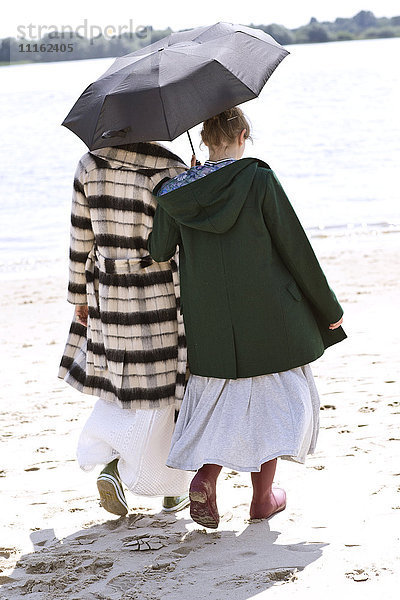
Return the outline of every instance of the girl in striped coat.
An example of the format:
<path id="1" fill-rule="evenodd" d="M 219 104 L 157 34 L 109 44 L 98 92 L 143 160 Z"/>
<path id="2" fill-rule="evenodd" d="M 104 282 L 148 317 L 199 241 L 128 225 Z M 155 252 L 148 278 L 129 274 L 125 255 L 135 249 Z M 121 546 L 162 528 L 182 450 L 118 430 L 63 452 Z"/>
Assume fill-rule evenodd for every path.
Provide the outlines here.
<path id="1" fill-rule="evenodd" d="M 165 509 L 179 507 L 181 501 L 169 500 L 170 496 L 179 496 L 187 490 L 188 480 L 186 473 L 173 471 L 164 466 L 174 425 L 175 409 L 183 397 L 186 368 L 186 349 L 183 322 L 179 310 L 179 282 L 175 259 L 161 263 L 154 263 L 148 254 L 146 240 L 151 229 L 156 205 L 151 192 L 161 179 L 182 173 L 188 168 L 179 158 L 160 144 L 154 142 L 130 144 L 91 151 L 82 157 L 75 172 L 71 221 L 70 267 L 68 301 L 75 305 L 75 315 L 60 366 L 59 377 L 81 392 L 99 397 L 79 439 L 78 460 L 83 470 L 89 470 L 98 464 L 107 464 L 97 481 L 103 507 L 116 514 L 126 514 L 127 508 L 121 481 L 134 493 L 142 495 L 165 495 Z"/>

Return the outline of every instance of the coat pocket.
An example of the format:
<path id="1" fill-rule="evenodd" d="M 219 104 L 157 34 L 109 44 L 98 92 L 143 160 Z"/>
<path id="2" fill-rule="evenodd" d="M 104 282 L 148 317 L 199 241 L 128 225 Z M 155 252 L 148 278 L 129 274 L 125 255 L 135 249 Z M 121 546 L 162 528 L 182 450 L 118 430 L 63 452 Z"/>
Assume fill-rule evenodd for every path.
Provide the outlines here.
<path id="1" fill-rule="evenodd" d="M 296 301 L 301 301 L 303 297 L 303 296 L 295 281 L 290 281 L 286 286 L 286 288 L 290 293 Z"/>

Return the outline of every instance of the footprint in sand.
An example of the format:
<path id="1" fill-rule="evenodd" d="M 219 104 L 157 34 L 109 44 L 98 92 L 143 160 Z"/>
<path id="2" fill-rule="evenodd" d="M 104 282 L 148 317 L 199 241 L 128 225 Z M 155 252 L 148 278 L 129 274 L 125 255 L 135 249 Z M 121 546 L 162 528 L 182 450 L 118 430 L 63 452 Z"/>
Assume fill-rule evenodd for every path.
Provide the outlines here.
<path id="1" fill-rule="evenodd" d="M 108 585 L 117 590 L 122 591 L 133 590 L 136 586 L 138 582 L 137 574 L 130 572 L 124 572 L 126 573 L 121 573 L 116 576 L 109 581 Z"/>
<path id="2" fill-rule="evenodd" d="M 332 410 L 336 410 L 336 406 L 334 405 L 329 404 L 325 404 L 320 407 L 320 410 L 327 410 L 331 409 Z"/>
<path id="3" fill-rule="evenodd" d="M 77 580 L 78 578 L 70 575 L 60 576 L 50 579 L 29 579 L 21 586 L 17 588 L 11 588 L 14 590 L 18 589 L 20 596 L 22 596 L 40 593 L 43 598 L 52 598 L 59 597 L 57 592 L 63 592 L 68 589 L 72 582 Z"/>
<path id="4" fill-rule="evenodd" d="M 390 570 L 385 567 L 379 569 L 373 566 L 369 568 L 357 568 L 350 572 L 346 572 L 346 577 L 352 579 L 357 582 L 361 582 L 365 581 L 370 580 L 380 575 L 381 571 L 387 571 L 390 573 L 394 573 Z"/>
<path id="5" fill-rule="evenodd" d="M 286 568 L 278 569 L 273 571 L 269 571 L 268 574 L 270 581 L 285 581 L 283 582 L 296 581 L 297 577 L 296 573 L 304 569 L 304 567 L 296 567 L 292 568 Z"/>
<path id="6" fill-rule="evenodd" d="M 223 568 L 226 568 L 226 561 L 224 560 L 214 560 L 212 561 L 208 561 L 198 565 L 197 566 L 196 568 L 201 571 L 207 572 L 212 571 L 217 571 Z M 229 563 L 231 564 L 236 561 L 233 557 L 229 557 Z"/>
<path id="7" fill-rule="evenodd" d="M 100 558 L 92 559 L 93 558 L 82 561 L 81 565 L 74 569 L 76 573 L 88 573 L 97 575 L 100 574 L 105 577 L 114 564 L 112 559 L 104 559 Z"/>
<path id="8" fill-rule="evenodd" d="M 33 561 L 28 564 L 25 569 L 26 573 L 31 574 L 44 574 L 51 573 L 60 569 L 64 569 L 66 566 L 66 560 L 64 559 L 58 558 L 54 560 L 48 558 L 45 560 Z"/>
<path id="9" fill-rule="evenodd" d="M 269 584 L 273 585 L 274 582 L 280 582 L 285 583 L 295 581 L 297 578 L 297 573 L 305 568 L 304 567 L 298 566 L 299 567 L 279 568 L 267 571 L 261 571 L 253 573 L 249 573 L 249 575 L 238 575 L 226 580 L 221 581 L 216 584 L 216 587 L 222 587 L 228 590 L 230 589 L 234 590 L 241 587 L 247 586 L 251 586 L 252 589 L 262 584 Z"/>
<path id="10" fill-rule="evenodd" d="M 172 549 L 172 553 L 176 554 L 181 557 L 185 557 L 186 556 L 195 549 L 194 547 L 186 546 L 182 546 L 173 550 Z"/>
<path id="11" fill-rule="evenodd" d="M 113 520 L 108 521 L 104 523 L 104 527 L 109 530 L 113 531 L 123 526 L 125 522 L 125 517 L 120 517 L 120 518 Z"/>
<path id="12" fill-rule="evenodd" d="M 174 562 L 170 561 L 166 561 L 164 562 L 157 562 L 148 566 L 147 568 L 148 570 L 157 571 L 169 572 L 174 571 L 176 567 Z"/>
<path id="13" fill-rule="evenodd" d="M 165 546 L 165 545 L 160 538 L 148 536 L 138 536 L 133 538 L 125 538 L 123 545 L 131 550 L 136 551 L 151 551 L 158 550 Z"/>
<path id="14" fill-rule="evenodd" d="M 205 529 L 195 529 L 184 534 L 180 541 L 193 544 L 193 549 L 198 549 L 199 546 L 205 543 L 212 543 L 216 540 L 221 538 L 221 533 L 215 531 L 213 532 L 206 531 Z"/>
<path id="15" fill-rule="evenodd" d="M 198 569 L 202 571 L 215 571 L 226 567 L 226 561 L 223 557 L 222 559 L 216 559 L 211 561 L 207 561 L 197 566 Z M 240 552 L 235 555 L 230 555 L 229 559 L 229 563 L 232 564 L 237 562 L 241 562 L 252 559 L 258 554 L 252 551 L 246 551 L 244 552 Z"/>
<path id="16" fill-rule="evenodd" d="M 76 536 L 70 541 L 71 545 L 87 545 L 92 544 L 100 538 L 105 536 L 107 534 L 103 533 L 104 534 L 98 533 L 91 533 L 89 534 L 84 534 Z"/>
<path id="17" fill-rule="evenodd" d="M 168 521 L 160 519 L 153 518 L 146 516 L 140 516 L 135 519 L 128 524 L 128 529 L 147 528 L 147 527 L 162 528 L 166 527 L 168 525 Z"/>
<path id="18" fill-rule="evenodd" d="M 0 547 L 0 558 L 6 559 L 7 560 L 14 557 L 18 552 L 19 551 L 15 548 L 11 547 Z M 0 571 L 1 573 L 1 568 Z"/>

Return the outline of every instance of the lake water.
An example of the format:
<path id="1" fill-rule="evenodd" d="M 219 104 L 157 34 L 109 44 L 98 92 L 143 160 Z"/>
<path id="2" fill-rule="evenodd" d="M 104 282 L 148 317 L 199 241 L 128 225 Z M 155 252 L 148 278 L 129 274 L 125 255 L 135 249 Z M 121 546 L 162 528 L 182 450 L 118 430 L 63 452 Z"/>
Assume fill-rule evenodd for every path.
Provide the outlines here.
<path id="1" fill-rule="evenodd" d="M 325 235 L 336 237 L 347 234 L 396 230 L 400 227 L 399 184 L 400 129 L 399 125 L 400 71 L 393 66 L 400 54 L 400 39 L 386 39 L 294 46 L 288 47 L 291 53 L 278 68 L 267 83 L 259 98 L 242 106 L 252 123 L 254 143 L 249 143 L 245 155 L 262 158 L 275 170 L 310 237 Z M 114 60 L 107 59 L 20 65 L 0 67 L 0 120 L 1 124 L 0 171 L 0 270 L 5 276 L 21 272 L 24 276 L 43 268 L 54 268 L 55 263 L 64 266 L 68 250 L 69 220 L 73 174 L 80 156 L 87 151 L 82 141 L 60 124 L 83 89 L 105 71 Z M 173 142 L 164 143 L 189 162 L 191 151 L 185 134 Z M 192 130 L 192 138 L 198 148 L 200 126 Z M 202 161 L 207 156 L 199 150 L 198 156 Z"/>

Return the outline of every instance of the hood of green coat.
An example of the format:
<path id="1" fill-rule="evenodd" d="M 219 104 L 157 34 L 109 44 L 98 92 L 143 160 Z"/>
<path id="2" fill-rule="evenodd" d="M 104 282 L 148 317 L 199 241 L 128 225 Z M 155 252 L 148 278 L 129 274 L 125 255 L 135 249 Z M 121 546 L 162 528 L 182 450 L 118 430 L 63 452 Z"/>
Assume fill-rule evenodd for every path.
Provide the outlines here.
<path id="1" fill-rule="evenodd" d="M 157 201 L 164 210 L 180 224 L 196 229 L 216 233 L 223 233 L 232 228 L 241 212 L 256 173 L 258 167 L 271 168 L 264 162 L 255 158 L 245 158 L 236 161 L 209 174 L 195 181 L 180 187 L 172 191 L 157 197 Z M 168 179 L 163 179 L 152 192 L 156 196 L 160 188 Z"/>

